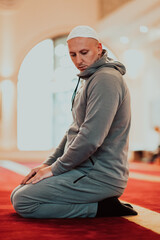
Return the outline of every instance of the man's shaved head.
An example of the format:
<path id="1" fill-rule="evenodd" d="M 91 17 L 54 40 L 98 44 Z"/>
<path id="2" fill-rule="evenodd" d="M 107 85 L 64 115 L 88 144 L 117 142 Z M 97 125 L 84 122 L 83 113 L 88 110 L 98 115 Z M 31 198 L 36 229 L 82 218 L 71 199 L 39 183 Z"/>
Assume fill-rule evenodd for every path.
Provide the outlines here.
<path id="1" fill-rule="evenodd" d="M 78 37 L 68 40 L 68 44 L 69 52 L 71 58 L 76 67 L 82 72 L 83 71 L 100 58 L 102 54 L 102 47 L 101 43 L 98 42 L 98 40 L 91 38 L 81 37 Z"/>

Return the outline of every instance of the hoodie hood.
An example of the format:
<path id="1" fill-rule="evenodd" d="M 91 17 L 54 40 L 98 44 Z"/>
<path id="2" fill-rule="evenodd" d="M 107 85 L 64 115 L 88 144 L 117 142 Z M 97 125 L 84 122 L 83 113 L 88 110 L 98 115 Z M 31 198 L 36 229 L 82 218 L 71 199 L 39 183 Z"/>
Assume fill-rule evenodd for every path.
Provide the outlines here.
<path id="1" fill-rule="evenodd" d="M 99 59 L 86 69 L 84 71 L 77 75 L 79 77 L 86 80 L 87 79 L 93 74 L 100 68 L 105 67 L 113 68 L 120 72 L 123 76 L 126 72 L 126 69 L 124 65 L 121 63 L 117 61 L 115 61 L 107 56 L 107 51 L 103 49 L 102 55 L 103 54 L 101 58 Z"/>

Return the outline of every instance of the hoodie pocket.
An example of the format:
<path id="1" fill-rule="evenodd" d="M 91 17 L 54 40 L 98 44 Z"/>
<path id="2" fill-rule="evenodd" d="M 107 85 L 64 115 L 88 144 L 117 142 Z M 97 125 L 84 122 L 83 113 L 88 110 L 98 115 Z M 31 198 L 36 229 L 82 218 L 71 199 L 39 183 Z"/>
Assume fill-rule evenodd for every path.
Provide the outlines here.
<path id="1" fill-rule="evenodd" d="M 81 179 L 85 177 L 87 175 L 83 175 L 81 176 L 75 180 L 74 181 L 73 183 L 75 184 L 76 183 Z"/>
<path id="2" fill-rule="evenodd" d="M 89 159 L 91 162 L 93 166 L 94 164 L 94 162 L 92 158 L 90 156 Z"/>

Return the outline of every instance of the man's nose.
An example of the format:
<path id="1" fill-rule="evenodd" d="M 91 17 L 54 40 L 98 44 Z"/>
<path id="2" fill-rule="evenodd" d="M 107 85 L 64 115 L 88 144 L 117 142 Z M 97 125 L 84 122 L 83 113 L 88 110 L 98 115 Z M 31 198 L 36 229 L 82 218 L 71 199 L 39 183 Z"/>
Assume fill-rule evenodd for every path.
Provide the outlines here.
<path id="1" fill-rule="evenodd" d="M 77 53 L 76 60 L 77 65 L 80 65 L 82 63 L 82 59 L 80 55 L 78 54 Z"/>

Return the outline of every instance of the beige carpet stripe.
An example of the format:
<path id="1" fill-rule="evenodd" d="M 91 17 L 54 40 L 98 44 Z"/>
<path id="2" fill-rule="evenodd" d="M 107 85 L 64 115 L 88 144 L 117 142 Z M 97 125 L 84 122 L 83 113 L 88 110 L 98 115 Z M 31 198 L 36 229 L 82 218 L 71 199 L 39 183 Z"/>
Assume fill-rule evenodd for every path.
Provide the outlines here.
<path id="1" fill-rule="evenodd" d="M 29 173 L 31 169 L 30 168 L 18 163 L 8 160 L 0 160 L 0 167 L 2 167 L 17 173 L 21 175 L 25 175 L 24 176 L 28 174 Z"/>
<path id="2" fill-rule="evenodd" d="M 147 174 L 143 174 L 134 172 L 130 172 L 129 174 L 129 178 L 134 179 L 142 180 L 156 182 L 160 182 L 160 176 L 151 175 Z"/>
<path id="3" fill-rule="evenodd" d="M 124 218 L 139 225 L 155 232 L 159 234 L 160 234 L 160 214 L 154 211 L 138 206 L 131 203 L 130 203 L 138 213 L 138 215 L 136 216 L 122 217 Z"/>

